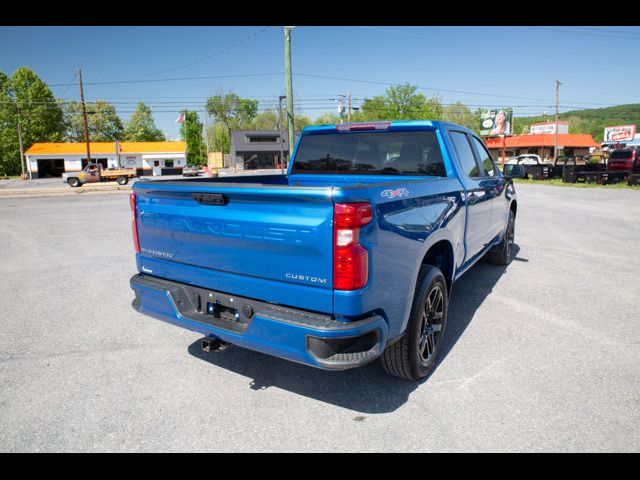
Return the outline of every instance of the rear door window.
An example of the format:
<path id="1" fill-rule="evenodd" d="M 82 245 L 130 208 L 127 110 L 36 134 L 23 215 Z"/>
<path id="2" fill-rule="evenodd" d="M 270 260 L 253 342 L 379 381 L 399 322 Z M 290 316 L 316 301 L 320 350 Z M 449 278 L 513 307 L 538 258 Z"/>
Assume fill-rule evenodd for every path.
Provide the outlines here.
<path id="1" fill-rule="evenodd" d="M 491 156 L 482 143 L 475 137 L 471 137 L 473 146 L 481 165 L 484 172 L 484 176 L 490 176 L 492 177 L 496 175 L 496 170 L 495 165 Z"/>
<path id="2" fill-rule="evenodd" d="M 450 133 L 450 137 L 453 143 L 458 159 L 465 174 L 470 177 L 481 177 L 481 171 L 471 148 L 466 134 L 461 132 L 451 131 Z"/>

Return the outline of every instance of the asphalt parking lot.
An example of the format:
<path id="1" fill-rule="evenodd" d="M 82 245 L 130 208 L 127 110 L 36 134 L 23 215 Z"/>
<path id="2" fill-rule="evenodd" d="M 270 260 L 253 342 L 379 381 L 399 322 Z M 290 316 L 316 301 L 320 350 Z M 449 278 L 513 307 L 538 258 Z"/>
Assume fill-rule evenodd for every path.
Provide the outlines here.
<path id="1" fill-rule="evenodd" d="M 199 335 L 135 313 L 129 305 L 133 297 L 127 281 L 135 271 L 127 193 L 45 198 L 0 198 L 0 299 L 0 451 L 633 451 L 640 450 L 640 254 L 640 191 L 517 185 L 520 200 L 516 231 L 517 257 L 507 269 L 480 263 L 454 286 L 443 353 L 438 369 L 423 383 L 411 383 L 386 376 L 377 362 L 356 370 L 332 374 L 236 347 L 208 355 L 199 351 Z"/>

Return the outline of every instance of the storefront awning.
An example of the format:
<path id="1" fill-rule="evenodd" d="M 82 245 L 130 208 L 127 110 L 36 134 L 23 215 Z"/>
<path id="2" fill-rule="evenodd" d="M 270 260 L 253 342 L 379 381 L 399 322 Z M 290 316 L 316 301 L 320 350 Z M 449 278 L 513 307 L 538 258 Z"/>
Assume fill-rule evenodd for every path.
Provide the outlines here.
<path id="1" fill-rule="evenodd" d="M 503 148 L 503 140 L 507 148 L 520 148 L 543 147 L 553 147 L 555 143 L 555 139 L 556 135 L 550 134 L 532 134 L 528 135 L 508 136 L 505 141 L 501 138 L 490 138 L 485 141 L 488 148 L 493 149 Z M 558 134 L 557 137 L 558 146 L 565 148 L 570 147 L 577 148 L 598 147 L 601 145 L 595 142 L 592 136 L 588 134 Z"/>

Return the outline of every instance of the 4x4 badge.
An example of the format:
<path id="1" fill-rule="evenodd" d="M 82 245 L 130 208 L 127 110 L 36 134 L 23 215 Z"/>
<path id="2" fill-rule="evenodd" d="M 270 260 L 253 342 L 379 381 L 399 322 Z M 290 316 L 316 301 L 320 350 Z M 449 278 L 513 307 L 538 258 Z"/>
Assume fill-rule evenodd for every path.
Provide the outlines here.
<path id="1" fill-rule="evenodd" d="M 381 196 L 384 197 L 391 199 L 396 198 L 400 198 L 405 197 L 409 195 L 409 191 L 405 188 L 401 188 L 393 190 L 391 189 L 387 189 L 381 192 Z"/>

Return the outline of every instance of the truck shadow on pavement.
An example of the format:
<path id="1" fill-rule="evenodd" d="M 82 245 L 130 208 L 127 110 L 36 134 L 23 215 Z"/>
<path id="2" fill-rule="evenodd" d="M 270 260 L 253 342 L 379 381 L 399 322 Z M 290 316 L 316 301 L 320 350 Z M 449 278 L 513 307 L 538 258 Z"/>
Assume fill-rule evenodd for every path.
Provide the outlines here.
<path id="1" fill-rule="evenodd" d="M 374 414 L 392 412 L 406 403 L 410 394 L 420 387 L 429 388 L 429 377 L 417 383 L 406 381 L 387 375 L 377 361 L 360 368 L 345 371 L 329 372 L 298 364 L 233 345 L 223 352 L 210 353 L 202 352 L 199 339 L 188 347 L 188 351 L 192 356 L 216 366 L 251 379 L 249 388 L 258 391 L 273 387 L 362 413 Z M 443 345 L 435 371 L 452 350 L 473 318 L 477 310 L 506 270 L 507 267 L 491 265 L 482 260 L 457 281 L 453 289 L 449 309 L 449 316 Z M 527 262 L 528 260 L 518 257 L 519 247 L 515 245 L 515 261 Z"/>

